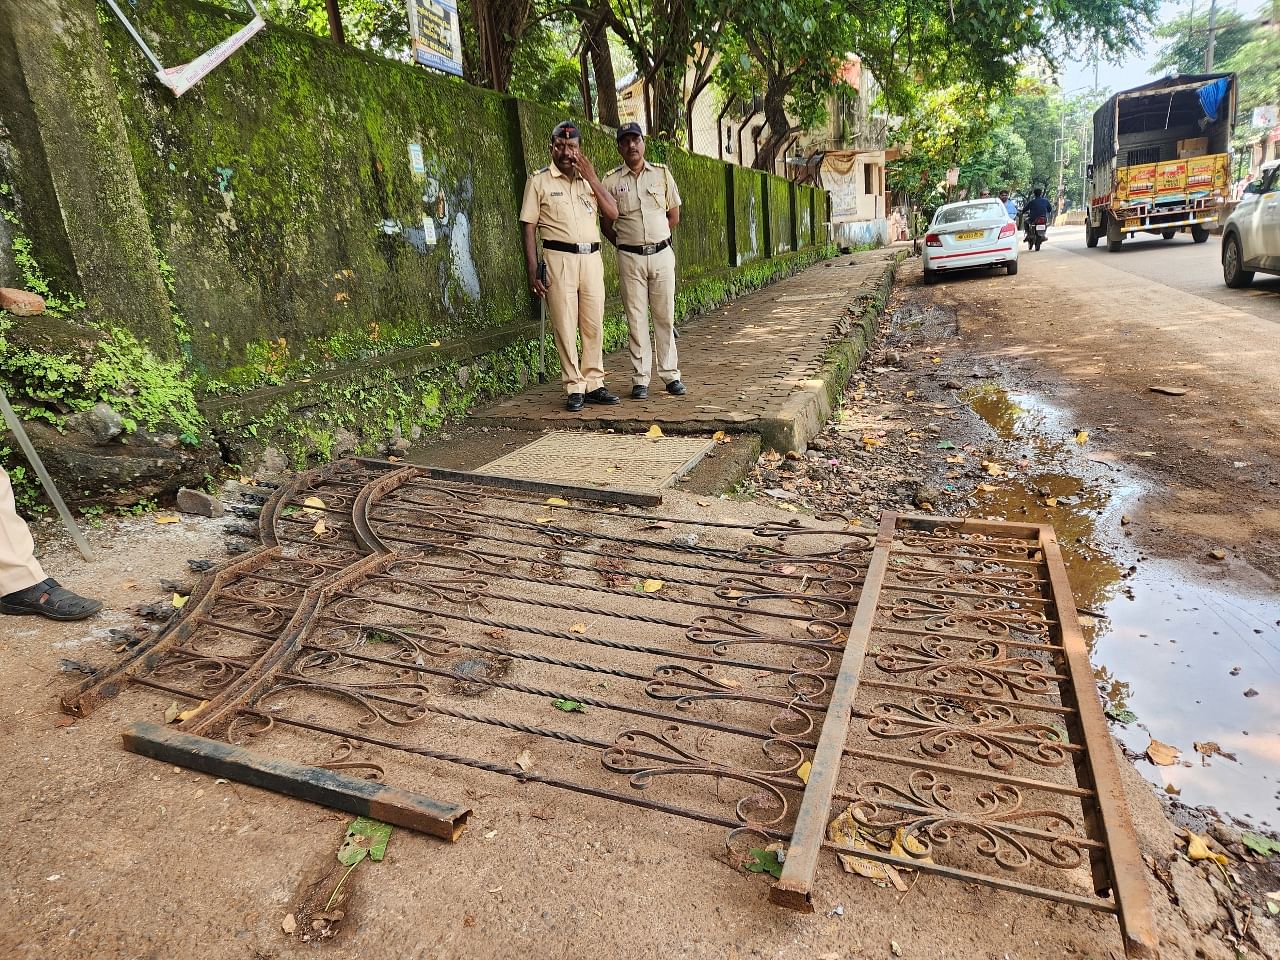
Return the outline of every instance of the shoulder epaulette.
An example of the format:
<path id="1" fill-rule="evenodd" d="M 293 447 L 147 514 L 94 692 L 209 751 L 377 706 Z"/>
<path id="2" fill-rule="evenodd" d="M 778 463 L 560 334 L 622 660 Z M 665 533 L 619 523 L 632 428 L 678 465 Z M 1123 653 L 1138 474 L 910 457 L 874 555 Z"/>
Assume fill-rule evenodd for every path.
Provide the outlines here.
<path id="1" fill-rule="evenodd" d="M 606 176 L 611 175 L 620 171 L 623 169 L 623 165 L 619 165 L 606 172 Z"/>
<path id="2" fill-rule="evenodd" d="M 650 161 L 650 165 L 656 168 L 661 169 L 667 169 L 667 165 L 664 163 Z"/>
<path id="3" fill-rule="evenodd" d="M 535 175 L 547 172 L 549 169 L 549 164 L 535 171 Z"/>

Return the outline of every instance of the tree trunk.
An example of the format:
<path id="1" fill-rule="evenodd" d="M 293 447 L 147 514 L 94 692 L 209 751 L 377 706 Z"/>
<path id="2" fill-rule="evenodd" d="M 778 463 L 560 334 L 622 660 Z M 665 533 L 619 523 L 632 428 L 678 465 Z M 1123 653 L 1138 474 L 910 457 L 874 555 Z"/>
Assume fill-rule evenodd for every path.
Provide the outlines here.
<path id="1" fill-rule="evenodd" d="M 598 15 L 587 37 L 596 87 L 596 99 L 599 122 L 605 126 L 618 127 L 620 123 L 616 77 L 606 28 L 603 17 Z M 596 8 L 606 5 L 609 0 L 600 0 Z"/>
<path id="2" fill-rule="evenodd" d="M 790 122 L 786 115 L 785 104 L 785 95 L 767 90 L 764 97 L 764 113 L 767 125 L 767 134 L 752 165 L 756 169 L 771 171 L 780 152 L 784 147 L 792 132 Z"/>
<path id="3" fill-rule="evenodd" d="M 681 128 L 681 115 L 683 104 L 682 94 L 684 63 L 662 66 L 651 79 L 654 107 L 650 133 L 675 139 Z"/>
<path id="4" fill-rule="evenodd" d="M 513 69 L 513 57 L 517 44 L 527 28 L 532 10 L 532 0 L 471 0 L 472 10 L 478 45 L 478 67 L 476 81 L 482 85 L 503 93 L 507 92 Z"/>

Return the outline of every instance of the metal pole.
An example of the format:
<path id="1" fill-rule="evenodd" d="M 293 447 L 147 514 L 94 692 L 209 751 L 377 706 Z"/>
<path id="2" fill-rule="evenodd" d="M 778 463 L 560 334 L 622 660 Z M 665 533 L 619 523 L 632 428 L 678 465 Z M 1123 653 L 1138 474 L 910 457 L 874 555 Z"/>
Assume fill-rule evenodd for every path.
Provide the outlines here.
<path id="1" fill-rule="evenodd" d="M 1206 73 L 1212 72 L 1214 66 L 1215 50 L 1216 15 L 1216 0 L 1211 0 L 1209 16 L 1207 48 L 1205 53 L 1204 68 Z"/>
<path id="2" fill-rule="evenodd" d="M 6 394 L 0 389 L 0 413 L 14 435 L 29 462 L 36 472 L 48 497 L 53 503 L 68 532 L 85 560 L 91 562 L 94 558 L 92 551 L 61 497 L 9 402 Z"/>

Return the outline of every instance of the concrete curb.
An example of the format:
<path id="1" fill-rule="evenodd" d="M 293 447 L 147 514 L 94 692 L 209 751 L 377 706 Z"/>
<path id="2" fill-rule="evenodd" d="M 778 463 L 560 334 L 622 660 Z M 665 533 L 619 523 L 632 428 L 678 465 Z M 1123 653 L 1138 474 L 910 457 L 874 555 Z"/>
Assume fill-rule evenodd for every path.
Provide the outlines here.
<path id="1" fill-rule="evenodd" d="M 816 377 L 803 383 L 777 416 L 756 421 L 749 428 L 760 433 L 764 446 L 781 452 L 806 450 L 809 441 L 821 431 L 823 425 L 839 404 L 845 387 L 874 339 L 899 266 L 909 255 L 904 249 L 895 254 L 887 263 L 879 284 L 872 296 L 861 296 L 845 307 L 845 325 L 841 327 L 844 336 L 831 346 Z"/>

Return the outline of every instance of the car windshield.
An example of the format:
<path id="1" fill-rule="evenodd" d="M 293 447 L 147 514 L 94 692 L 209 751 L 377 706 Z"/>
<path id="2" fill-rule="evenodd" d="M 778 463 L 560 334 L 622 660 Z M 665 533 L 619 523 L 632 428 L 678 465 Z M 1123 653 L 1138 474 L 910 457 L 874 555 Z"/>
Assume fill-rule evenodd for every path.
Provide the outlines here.
<path id="1" fill-rule="evenodd" d="M 1002 204 L 996 200 L 946 207 L 938 211 L 936 224 L 943 225 L 1005 217 L 1006 212 Z"/>

